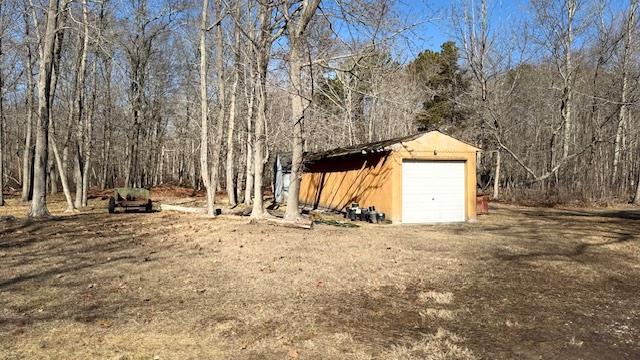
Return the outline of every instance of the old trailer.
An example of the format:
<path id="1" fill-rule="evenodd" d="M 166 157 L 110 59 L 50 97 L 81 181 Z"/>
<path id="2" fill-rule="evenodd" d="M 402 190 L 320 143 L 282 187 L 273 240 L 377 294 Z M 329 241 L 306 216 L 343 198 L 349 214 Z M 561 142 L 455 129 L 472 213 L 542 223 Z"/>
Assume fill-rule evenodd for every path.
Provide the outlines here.
<path id="1" fill-rule="evenodd" d="M 115 213 L 116 209 L 120 208 L 126 211 L 132 209 L 140 211 L 151 212 L 153 208 L 153 204 L 150 195 L 150 190 L 143 188 L 133 188 L 126 187 L 122 188 L 114 188 L 114 195 L 110 197 L 108 207 L 109 213 Z"/>

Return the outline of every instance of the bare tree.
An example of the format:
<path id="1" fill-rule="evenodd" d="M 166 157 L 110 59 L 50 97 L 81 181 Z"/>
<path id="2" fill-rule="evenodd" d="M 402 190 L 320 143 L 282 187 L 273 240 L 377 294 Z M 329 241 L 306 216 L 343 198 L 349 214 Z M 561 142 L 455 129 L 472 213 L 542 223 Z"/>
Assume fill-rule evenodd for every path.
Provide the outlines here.
<path id="1" fill-rule="evenodd" d="M 254 184 L 254 172 L 255 168 L 253 165 L 253 140 L 252 125 L 254 121 L 255 107 L 255 80 L 253 66 L 249 65 L 250 69 L 249 72 L 251 75 L 247 76 L 245 72 L 245 78 L 249 81 L 245 81 L 244 92 L 247 105 L 246 124 L 246 153 L 245 166 L 246 170 L 245 177 L 244 205 L 248 206 L 252 206 L 252 196 Z"/>
<path id="2" fill-rule="evenodd" d="M 302 66 L 304 62 L 304 50 L 306 31 L 319 5 L 320 0 L 303 0 L 294 11 L 300 12 L 299 18 L 289 12 L 293 5 L 287 2 L 283 7 L 283 13 L 287 21 L 289 45 L 289 66 L 291 113 L 291 119 L 293 128 L 292 139 L 292 166 L 285 218 L 290 221 L 299 218 L 299 200 L 300 184 L 302 176 L 302 166 L 304 141 L 302 125 L 304 120 L 307 101 L 302 88 Z"/>
<path id="3" fill-rule="evenodd" d="M 277 26 L 273 20 L 274 3 L 270 1 L 264 1 L 259 4 L 258 16 L 259 28 L 259 35 L 256 41 L 253 42 L 256 58 L 256 86 L 257 110 L 255 119 L 254 148 L 253 158 L 254 174 L 254 192 L 253 205 L 251 215 L 252 219 L 259 219 L 264 218 L 265 214 L 264 208 L 263 187 L 264 166 L 269 156 L 265 156 L 266 149 L 267 96 L 267 75 L 272 44 L 284 31 L 284 26 L 274 35 L 274 28 Z"/>
<path id="4" fill-rule="evenodd" d="M 566 10 L 566 27 L 563 35 L 561 39 L 561 51 L 565 59 L 559 67 L 560 74 L 563 80 L 563 86 L 562 88 L 563 96 L 561 104 L 561 116 L 563 120 L 563 139 L 562 158 L 567 158 L 569 155 L 569 151 L 573 128 L 573 102 L 575 69 L 572 54 L 575 37 L 574 28 L 574 21 L 578 4 L 576 0 L 566 0 L 563 6 Z"/>
<path id="5" fill-rule="evenodd" d="M 30 35 L 30 30 L 31 26 L 29 20 L 28 10 L 26 6 L 23 15 L 25 30 L 25 35 L 24 44 L 26 56 L 26 96 L 25 105 L 26 109 L 25 130 L 25 137 L 22 161 L 22 189 L 21 198 L 25 203 L 31 199 L 32 183 L 32 162 L 34 149 L 32 143 L 33 106 L 33 60 Z"/>
<path id="6" fill-rule="evenodd" d="M 88 54 L 89 40 L 88 8 L 85 0 L 82 0 L 82 12 L 83 16 L 82 25 L 82 32 L 78 42 L 79 61 L 77 71 L 75 94 L 75 98 L 71 110 L 73 114 L 76 130 L 74 152 L 75 204 L 76 209 L 82 207 L 83 192 L 84 164 L 84 139 L 86 127 L 85 110 L 86 66 Z"/>
<path id="7" fill-rule="evenodd" d="M 229 205 L 232 207 L 237 204 L 237 196 L 235 182 L 235 173 L 234 169 L 235 157 L 234 141 L 235 135 L 235 128 L 237 113 L 237 94 L 240 77 L 241 55 L 240 43 L 241 37 L 241 32 L 235 27 L 234 34 L 234 40 L 233 49 L 234 55 L 233 76 L 233 80 L 230 93 L 229 112 L 229 116 L 226 146 L 227 150 L 226 163 L 226 188 Z M 236 19 L 240 19 L 240 2 L 236 1 L 234 15 Z"/>
<path id="8" fill-rule="evenodd" d="M 29 213 L 29 216 L 35 218 L 48 217 L 49 213 L 46 203 L 46 192 L 47 174 L 46 170 L 48 158 L 49 117 L 51 104 L 50 93 L 52 65 L 54 52 L 54 45 L 59 4 L 59 0 L 49 0 L 49 3 L 46 14 L 46 23 L 44 36 L 42 38 L 43 42 L 40 49 L 39 73 L 38 88 L 38 116 L 36 126 L 36 138 L 34 168 L 34 173 L 33 196 Z"/>
<path id="9" fill-rule="evenodd" d="M 479 16 L 475 16 L 477 9 L 472 5 L 464 7 L 462 16 L 454 17 L 459 39 L 462 44 L 467 67 L 471 70 L 472 78 L 479 89 L 480 97 L 480 102 L 477 106 L 478 115 L 487 126 L 492 129 L 495 137 L 500 137 L 500 120 L 494 105 L 489 103 L 489 79 L 495 75 L 496 69 L 489 68 L 491 52 L 496 52 L 493 48 L 494 39 L 490 33 L 487 0 L 482 0 L 479 7 Z M 493 199 L 499 198 L 500 170 L 501 164 L 500 147 L 497 145 L 493 180 L 494 184 Z"/>
<path id="10" fill-rule="evenodd" d="M 215 187 L 211 180 L 211 174 L 209 166 L 208 155 L 209 144 L 208 137 L 208 115 L 207 76 L 207 46 L 206 44 L 207 24 L 208 0 L 203 0 L 200 25 L 200 43 L 199 47 L 200 59 L 200 90 L 201 112 L 201 126 L 200 149 L 200 164 L 202 181 L 206 190 L 207 206 L 207 215 L 214 215 Z"/>
<path id="11" fill-rule="evenodd" d="M 638 0 L 631 0 L 626 21 L 624 27 L 624 43 L 621 55 L 621 79 L 620 102 L 616 134 L 614 142 L 614 150 L 612 178 L 612 184 L 615 184 L 618 176 L 620 157 L 623 144 L 623 140 L 626 134 L 627 129 L 627 125 L 629 89 L 629 77 L 631 57 L 633 52 L 634 40 L 633 36 L 637 25 L 636 18 L 636 14 L 638 7 Z"/>
<path id="12" fill-rule="evenodd" d="M 67 156 L 73 127 L 74 117 L 73 113 L 75 92 L 69 101 L 69 109 L 67 121 L 68 122 L 66 134 L 64 137 L 63 153 L 62 158 L 59 152 L 55 137 L 55 125 L 52 105 L 49 110 L 49 124 L 50 128 L 49 141 L 49 148 L 53 152 L 58 174 L 62 183 L 63 191 L 67 204 L 66 212 L 73 212 L 77 210 L 71 194 L 67 174 Z M 60 3 L 61 13 L 59 16 L 58 23 L 59 30 L 56 32 L 54 42 L 54 55 L 52 67 L 51 83 L 50 87 L 49 96 L 51 104 L 54 102 L 58 81 L 62 74 L 61 64 L 62 56 L 62 49 L 64 37 L 64 31 L 62 30 L 65 26 L 68 12 L 68 5 L 70 0 L 64 0 Z M 74 85 L 72 91 L 76 91 L 78 86 Z M 77 74 L 73 79 L 77 82 Z"/>
<path id="13" fill-rule="evenodd" d="M 216 57 L 215 62 L 218 93 L 218 111 L 214 141 L 212 145 L 213 151 L 211 177 L 211 183 L 214 193 L 214 202 L 215 200 L 215 192 L 218 186 L 220 170 L 221 148 L 224 131 L 224 122 L 226 110 L 224 59 L 224 48 L 222 24 L 223 17 L 222 0 L 215 0 L 216 21 L 214 25 L 215 27 L 214 38 L 216 50 Z"/>
<path id="14" fill-rule="evenodd" d="M 86 117 L 83 145 L 84 152 L 83 157 L 84 162 L 82 168 L 83 168 L 82 187 L 82 207 L 88 206 L 88 196 L 90 176 L 92 150 L 93 146 L 92 140 L 93 132 L 93 119 L 95 114 L 97 91 L 97 70 L 98 58 L 96 50 L 92 65 L 91 78 L 91 96 Z M 96 39 L 100 40 L 104 24 L 104 3 L 101 3 L 99 18 L 99 25 L 97 31 Z M 88 31 L 88 26 L 89 20 L 88 16 L 89 12 L 87 0 L 83 0 L 82 4 L 83 10 L 83 23 L 85 31 Z"/>

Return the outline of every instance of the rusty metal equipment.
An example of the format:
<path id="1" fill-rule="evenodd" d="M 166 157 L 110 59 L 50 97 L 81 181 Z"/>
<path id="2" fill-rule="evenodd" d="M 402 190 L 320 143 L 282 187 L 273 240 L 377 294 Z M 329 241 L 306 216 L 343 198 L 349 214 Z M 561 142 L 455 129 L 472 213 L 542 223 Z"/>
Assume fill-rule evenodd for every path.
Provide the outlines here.
<path id="1" fill-rule="evenodd" d="M 489 204 L 490 196 L 486 194 L 477 194 L 476 199 L 476 210 L 478 215 L 484 215 L 489 213 Z"/>
<path id="2" fill-rule="evenodd" d="M 122 188 L 114 188 L 114 195 L 109 198 L 108 209 L 109 213 L 115 213 L 117 208 L 121 208 L 126 211 L 132 209 L 140 211 L 151 212 L 153 208 L 153 204 L 150 195 L 150 190 L 143 188 L 135 188 L 126 187 Z"/>

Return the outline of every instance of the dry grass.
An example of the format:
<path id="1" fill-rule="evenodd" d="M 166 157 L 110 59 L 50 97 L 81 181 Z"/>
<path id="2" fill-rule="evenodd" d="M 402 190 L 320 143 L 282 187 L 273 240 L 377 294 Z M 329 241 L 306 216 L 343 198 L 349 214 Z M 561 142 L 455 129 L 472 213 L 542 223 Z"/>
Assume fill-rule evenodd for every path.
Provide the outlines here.
<path id="1" fill-rule="evenodd" d="M 428 226 L 362 226 L 354 229 L 320 225 L 309 231 L 262 225 L 249 225 L 245 219 L 224 216 L 216 219 L 171 213 L 107 215 L 103 200 L 94 199 L 89 210 L 44 221 L 25 221 L 26 207 L 12 198 L 0 214 L 14 214 L 19 220 L 0 223 L 0 359 L 78 359 L 95 358 L 118 359 L 311 359 L 461 359 L 490 358 L 640 358 L 640 304 L 638 300 L 640 273 L 640 212 L 636 210 L 552 210 L 503 206 L 476 223 Z M 64 205 L 58 198 L 51 208 L 59 216 Z"/>
<path id="2" fill-rule="evenodd" d="M 449 292 L 439 292 L 431 290 L 432 291 L 421 292 L 418 294 L 418 298 L 421 302 L 425 303 L 434 302 L 437 304 L 449 304 L 453 302 L 453 293 Z"/>
<path id="3" fill-rule="evenodd" d="M 408 360 L 465 360 L 478 358 L 469 350 L 461 345 L 464 341 L 458 336 L 440 328 L 439 328 L 435 334 L 426 336 L 419 340 L 407 346 L 394 346 L 391 351 L 384 354 L 383 358 L 393 360 L 397 359 Z"/>

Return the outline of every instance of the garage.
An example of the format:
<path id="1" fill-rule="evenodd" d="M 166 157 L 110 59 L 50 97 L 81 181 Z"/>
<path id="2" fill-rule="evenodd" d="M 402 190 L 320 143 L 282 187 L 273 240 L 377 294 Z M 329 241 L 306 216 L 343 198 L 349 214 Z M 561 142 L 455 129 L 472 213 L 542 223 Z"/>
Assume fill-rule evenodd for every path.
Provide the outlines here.
<path id="1" fill-rule="evenodd" d="M 323 209 L 342 211 L 353 202 L 362 207 L 374 207 L 385 214 L 387 219 L 396 224 L 414 224 L 471 221 L 476 220 L 476 159 L 479 148 L 438 131 L 429 131 L 399 138 L 305 154 L 304 161 L 304 171 L 301 183 L 300 202 L 310 209 Z"/>
<path id="2" fill-rule="evenodd" d="M 461 161 L 421 161 L 409 160 L 402 163 L 402 223 L 455 222 L 465 221 L 465 164 Z"/>

